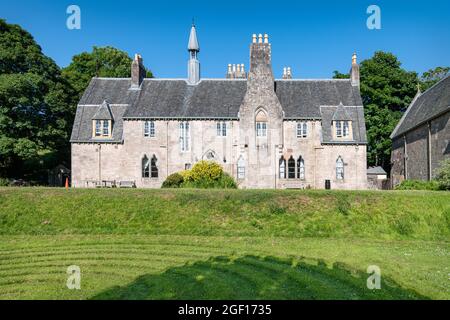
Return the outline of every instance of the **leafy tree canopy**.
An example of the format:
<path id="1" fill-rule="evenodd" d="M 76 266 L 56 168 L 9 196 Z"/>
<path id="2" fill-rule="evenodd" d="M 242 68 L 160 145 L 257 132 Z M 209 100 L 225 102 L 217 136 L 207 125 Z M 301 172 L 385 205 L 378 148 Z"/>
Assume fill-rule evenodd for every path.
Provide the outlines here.
<path id="1" fill-rule="evenodd" d="M 75 106 L 74 93 L 70 85 L 62 78 L 58 67 L 53 60 L 45 56 L 30 34 L 17 25 L 9 24 L 0 19 L 0 176 L 8 177 L 18 177 L 32 172 L 36 173 L 64 159 L 69 160 L 68 140 Z"/>
<path id="2" fill-rule="evenodd" d="M 78 94 L 76 98 L 80 98 L 86 88 L 93 77 L 130 77 L 131 73 L 131 66 L 132 60 L 127 53 L 112 47 L 95 47 L 94 45 L 92 52 L 84 52 L 73 57 L 70 65 L 63 69 L 62 74 L 76 90 Z M 150 78 L 153 77 L 152 72 L 146 69 L 146 77 Z"/>
<path id="3" fill-rule="evenodd" d="M 362 61 L 360 66 L 361 94 L 365 110 L 365 114 L 367 133 L 369 142 L 368 149 L 368 165 L 382 165 L 389 173 L 390 165 L 391 141 L 389 137 L 399 120 L 402 114 L 408 107 L 417 92 L 417 88 L 418 78 L 417 73 L 404 70 L 401 66 L 401 62 L 391 53 L 377 51 L 372 58 Z M 348 78 L 348 75 L 335 71 L 333 78 Z"/>
<path id="4" fill-rule="evenodd" d="M 423 73 L 420 79 L 420 87 L 422 92 L 424 92 L 435 84 L 442 79 L 450 75 L 450 67 L 437 67 L 433 69 L 431 69 Z"/>

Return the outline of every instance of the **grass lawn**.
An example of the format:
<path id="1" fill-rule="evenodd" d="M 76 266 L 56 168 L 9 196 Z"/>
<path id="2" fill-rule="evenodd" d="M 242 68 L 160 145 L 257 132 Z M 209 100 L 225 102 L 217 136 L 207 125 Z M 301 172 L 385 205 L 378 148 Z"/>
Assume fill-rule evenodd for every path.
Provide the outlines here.
<path id="1" fill-rule="evenodd" d="M 450 249 L 450 195 L 444 192 L 297 191 L 175 190 L 74 190 L 35 188 L 0 188 L 0 299 L 312 299 L 450 299 Z M 366 286 L 368 265 L 377 265 L 381 268 L 382 284 L 380 290 L 369 290 Z M 81 268 L 81 290 L 68 290 L 66 268 L 75 264 Z"/>

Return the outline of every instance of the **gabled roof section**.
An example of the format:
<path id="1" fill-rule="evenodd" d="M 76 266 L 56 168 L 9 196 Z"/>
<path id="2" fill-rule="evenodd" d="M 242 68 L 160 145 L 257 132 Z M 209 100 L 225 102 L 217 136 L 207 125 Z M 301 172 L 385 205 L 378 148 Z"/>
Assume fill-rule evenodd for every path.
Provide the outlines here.
<path id="1" fill-rule="evenodd" d="M 346 111 L 342 103 L 343 102 L 341 102 L 334 112 L 332 119 L 334 121 L 339 121 L 352 120 L 352 119 L 348 113 Z"/>
<path id="2" fill-rule="evenodd" d="M 94 115 L 92 119 L 93 120 L 112 120 L 114 119 L 109 105 L 105 100 L 100 107 L 98 107 L 97 111 Z"/>
<path id="3" fill-rule="evenodd" d="M 364 110 L 363 106 L 349 106 L 337 105 L 335 106 L 321 106 L 320 109 L 322 117 L 322 143 L 331 144 L 367 144 L 367 139 L 365 123 L 364 116 Z M 353 136 L 353 140 L 347 141 L 337 140 L 333 140 L 332 127 L 332 121 L 334 121 L 334 117 L 340 108 L 342 110 L 338 112 L 344 114 L 349 117 L 343 120 L 350 120 L 352 128 Z"/>
<path id="4" fill-rule="evenodd" d="M 391 135 L 392 139 L 401 135 L 413 129 L 442 114 L 450 111 L 450 76 L 448 76 L 426 91 L 423 94 L 417 95 L 402 117 Z"/>
<path id="5" fill-rule="evenodd" d="M 288 80 L 276 80 L 275 86 L 277 95 L 285 113 L 285 118 L 321 118 L 320 106 L 338 106 L 341 102 L 346 106 L 362 106 L 362 100 L 358 88 L 351 85 L 351 81 L 347 79 L 308 80 L 302 80 L 290 79 Z"/>

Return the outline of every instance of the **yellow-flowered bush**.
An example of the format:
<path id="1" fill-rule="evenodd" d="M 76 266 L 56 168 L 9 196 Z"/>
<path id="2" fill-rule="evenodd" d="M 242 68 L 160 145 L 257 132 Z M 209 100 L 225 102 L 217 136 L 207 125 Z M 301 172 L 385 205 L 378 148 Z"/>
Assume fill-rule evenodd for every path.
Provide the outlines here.
<path id="1" fill-rule="evenodd" d="M 204 180 L 209 181 L 219 180 L 223 173 L 223 170 L 221 166 L 215 162 L 202 160 L 196 163 L 190 171 L 185 177 L 185 181 L 192 181 L 196 182 Z"/>

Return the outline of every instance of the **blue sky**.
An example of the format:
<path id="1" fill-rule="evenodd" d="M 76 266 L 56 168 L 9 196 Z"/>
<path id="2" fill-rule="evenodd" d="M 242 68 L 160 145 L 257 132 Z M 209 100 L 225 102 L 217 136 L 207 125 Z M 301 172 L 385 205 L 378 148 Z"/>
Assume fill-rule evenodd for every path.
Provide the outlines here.
<path id="1" fill-rule="evenodd" d="M 126 51 L 131 55 L 138 52 L 143 56 L 145 65 L 159 78 L 185 77 L 188 57 L 186 49 L 191 21 L 195 16 L 201 50 L 199 55 L 203 77 L 213 78 L 224 77 L 228 63 L 243 63 L 248 67 L 249 47 L 252 33 L 268 33 L 272 44 L 272 57 L 275 76 L 280 78 L 283 66 L 291 66 L 295 78 L 329 78 L 334 70 L 349 71 L 352 52 L 357 51 L 360 60 L 371 57 L 376 50 L 390 51 L 397 55 L 406 69 L 421 72 L 437 66 L 450 66 L 450 1 L 444 0 L 413 1 L 399 0 L 389 0 L 289 1 L 285 0 L 257 1 L 232 0 L 224 1 L 208 0 L 171 1 L 135 0 L 130 1 L 82 0 L 64 1 L 0 0 L 0 17 L 11 23 L 17 23 L 33 34 L 45 53 L 62 66 L 69 64 L 72 56 L 83 51 L 90 51 L 93 45 L 101 46 L 110 45 Z M 66 25 L 66 7 L 76 3 L 81 9 L 82 30 L 67 30 Z M 377 4 L 381 9 L 382 30 L 369 30 L 366 26 L 367 15 L 366 10 L 370 4 Z"/>

